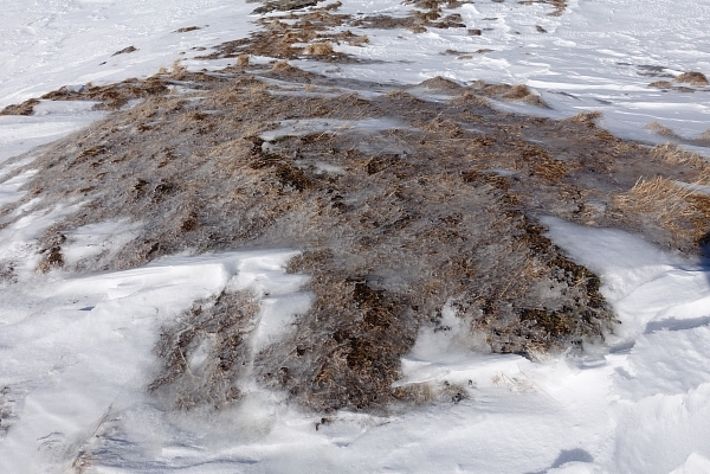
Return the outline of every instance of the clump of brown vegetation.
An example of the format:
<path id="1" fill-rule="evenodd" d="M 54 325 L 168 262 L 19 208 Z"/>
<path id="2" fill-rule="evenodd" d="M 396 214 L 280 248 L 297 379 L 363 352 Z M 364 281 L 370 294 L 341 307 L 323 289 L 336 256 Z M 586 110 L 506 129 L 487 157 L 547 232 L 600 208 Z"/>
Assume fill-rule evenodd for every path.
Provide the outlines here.
<path id="1" fill-rule="evenodd" d="M 184 33 L 200 30 L 201 28 L 197 26 L 189 26 L 187 27 L 182 27 L 176 30 L 175 29 L 175 33 Z"/>
<path id="2" fill-rule="evenodd" d="M 55 91 L 49 93 L 42 96 L 42 99 L 57 101 L 88 100 L 97 101 L 101 103 L 101 107 L 108 109 L 117 109 L 127 104 L 130 100 L 163 94 L 168 91 L 167 84 L 163 78 L 158 75 L 145 80 L 129 79 L 119 83 L 102 86 L 95 86 L 90 84 L 77 88 L 63 87 Z"/>
<path id="3" fill-rule="evenodd" d="M 532 91 L 528 86 L 521 84 L 514 85 L 504 84 L 492 84 L 481 81 L 476 81 L 471 87 L 479 93 L 491 97 L 509 101 L 524 102 L 528 104 L 544 108 L 550 108 L 540 96 Z"/>
<path id="4" fill-rule="evenodd" d="M 650 179 L 641 179 L 627 192 L 615 196 L 614 203 L 616 209 L 621 212 L 642 215 L 652 223 L 659 226 L 678 238 L 685 239 L 690 238 L 699 243 L 707 234 L 707 224 L 710 219 L 710 196 L 698 193 L 662 176 Z"/>
<path id="5" fill-rule="evenodd" d="M 256 14 L 261 14 L 279 11 L 299 10 L 304 8 L 316 6 L 321 0 L 267 0 L 262 6 L 255 9 L 253 13 Z"/>
<path id="6" fill-rule="evenodd" d="M 591 128 L 595 127 L 597 122 L 602 116 L 601 112 L 597 111 L 582 111 L 567 120 L 572 122 L 586 125 Z"/>
<path id="7" fill-rule="evenodd" d="M 217 47 L 216 51 L 201 57 L 208 59 L 238 57 L 244 54 L 273 57 L 279 59 L 295 59 L 305 56 L 315 57 L 319 59 L 334 62 L 344 62 L 355 61 L 350 56 L 333 50 L 332 45 L 343 43 L 360 46 L 368 41 L 366 36 L 357 35 L 349 31 L 330 32 L 330 28 L 344 25 L 349 16 L 332 13 L 330 8 L 318 8 L 305 13 L 274 16 L 259 20 L 263 28 L 248 38 L 227 42 Z"/>
<path id="8" fill-rule="evenodd" d="M 566 11 L 568 4 L 567 0 L 521 0 L 517 3 L 528 5 L 539 3 L 550 5 L 554 8 L 550 15 L 555 16 L 560 16 Z"/>
<path id="9" fill-rule="evenodd" d="M 331 57 L 335 54 L 332 44 L 329 42 L 323 42 L 310 44 L 305 48 L 305 54 L 312 57 L 322 58 L 326 58 Z"/>
<path id="10" fill-rule="evenodd" d="M 0 115 L 13 115 L 28 116 L 34 114 L 34 107 L 40 103 L 40 101 L 34 98 L 32 98 L 25 101 L 20 104 L 9 105 L 0 111 Z"/>
<path id="11" fill-rule="evenodd" d="M 675 77 L 674 81 L 680 83 L 687 84 L 698 87 L 702 87 L 710 85 L 710 83 L 707 78 L 703 73 L 695 71 L 688 71 L 690 72 L 685 72 Z"/>
<path id="12" fill-rule="evenodd" d="M 52 270 L 60 268 L 64 266 L 64 257 L 61 250 L 61 246 L 66 240 L 66 236 L 58 232 L 49 232 L 47 236 L 43 239 L 44 243 L 44 247 L 39 252 L 42 257 L 37 266 L 37 271 L 41 273 L 46 273 Z"/>
<path id="13" fill-rule="evenodd" d="M 649 84 L 649 87 L 664 90 L 668 90 L 673 88 L 673 86 L 672 82 L 664 80 L 660 80 L 662 81 L 655 81 Z"/>
<path id="14" fill-rule="evenodd" d="M 207 406 L 218 409 L 227 406 L 240 398 L 239 381 L 244 372 L 250 370 L 253 357 L 250 350 L 249 337 L 256 326 L 258 307 L 250 294 L 242 292 L 220 294 L 213 300 L 196 303 L 191 310 L 182 315 L 175 324 L 165 328 L 155 349 L 163 364 L 161 370 L 149 387 L 150 391 L 160 395 L 167 403 L 178 408 L 187 410 L 201 406 Z M 202 351 L 206 356 L 196 361 L 193 356 Z"/>
<path id="15" fill-rule="evenodd" d="M 132 45 L 115 52 L 111 55 L 114 56 L 125 54 L 128 54 L 139 50 L 136 47 Z"/>

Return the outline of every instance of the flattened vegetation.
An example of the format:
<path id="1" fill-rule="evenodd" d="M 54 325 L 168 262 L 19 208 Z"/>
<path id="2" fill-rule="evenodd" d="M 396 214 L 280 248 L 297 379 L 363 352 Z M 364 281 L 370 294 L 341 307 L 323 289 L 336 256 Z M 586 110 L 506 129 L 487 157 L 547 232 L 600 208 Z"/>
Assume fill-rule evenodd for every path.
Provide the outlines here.
<path id="1" fill-rule="evenodd" d="M 642 233 L 649 241 L 686 252 L 697 251 L 710 234 L 710 201 L 700 190 L 710 183 L 710 168 L 703 159 L 671 147 L 652 148 L 620 140 L 595 125 L 598 114 L 581 114 L 564 122 L 507 114 L 489 108 L 488 97 L 547 106 L 525 85 L 459 84 L 439 77 L 408 87 L 325 78 L 282 63 L 250 65 L 250 54 L 286 59 L 308 57 L 340 62 L 353 60 L 332 48 L 335 43 L 364 44 L 367 38 L 339 28 L 348 23 L 393 28 L 461 27 L 460 18 L 444 13 L 462 2 L 416 1 L 412 18 L 349 17 L 335 13 L 339 4 L 271 16 L 251 38 L 224 44 L 208 57 L 239 57 L 238 64 L 217 73 L 192 73 L 178 67 L 144 80 L 130 80 L 111 85 L 64 88 L 44 96 L 44 100 L 91 100 L 114 112 L 107 119 L 49 148 L 30 166 L 38 170 L 24 198 L 0 211 L 0 227 L 22 217 L 21 207 L 38 196 L 44 204 L 84 201 L 83 208 L 52 226 L 41 239 L 39 271 L 124 269 L 142 265 L 160 256 L 187 250 L 201 252 L 250 247 L 285 247 L 303 250 L 290 264 L 290 270 L 310 274 L 314 302 L 289 335 L 256 353 L 250 343 L 259 309 L 250 294 L 227 294 L 200 303 L 165 328 L 156 350 L 163 365 L 149 389 L 177 408 L 224 407 L 240 399 L 240 380 L 252 378 L 319 412 L 343 408 L 371 410 L 427 398 L 420 387 L 393 387 L 400 376 L 400 361 L 411 349 L 422 325 L 442 330 L 442 308 L 449 307 L 464 321 L 473 348 L 483 336 L 491 351 L 537 357 L 551 351 L 582 350 L 585 341 L 600 341 L 617 323 L 602 296 L 598 276 L 567 258 L 547 237 L 537 218 L 546 214 L 587 225 L 620 227 Z M 77 227 L 118 218 L 145 223 L 137 238 L 113 255 L 68 264 L 63 257 L 64 236 Z M 267 2 L 266 8 L 285 11 L 318 2 Z M 29 100 L 2 112 L 31 114 L 36 101 Z M 9 284 L 17 262 L 0 261 Z M 144 99 L 138 106 L 124 107 L 133 99 Z M 551 1 L 561 11 L 566 2 Z"/>
<path id="2" fill-rule="evenodd" d="M 422 325 L 438 326 L 445 304 L 470 323 L 470 334 L 483 334 L 492 351 L 537 357 L 541 353 L 577 348 L 614 330 L 614 318 L 600 293 L 598 277 L 570 260 L 547 239 L 536 217 L 550 214 L 583 224 L 622 227 L 644 233 L 649 240 L 686 251 L 694 250 L 708 230 L 707 204 L 691 192 L 672 192 L 669 182 L 701 183 L 710 177 L 705 161 L 671 148 L 652 149 L 617 139 L 595 125 L 595 115 L 582 115 L 562 122 L 500 113 L 487 106 L 486 95 L 528 95 L 526 90 L 477 84 L 465 86 L 439 78 L 408 88 L 324 78 L 278 62 L 272 67 L 243 64 L 218 73 L 165 72 L 148 80 L 49 94 L 56 99 L 104 100 L 109 105 L 144 96 L 145 101 L 57 144 L 31 165 L 38 171 L 26 198 L 1 212 L 4 225 L 19 217 L 11 212 L 36 196 L 48 203 L 82 199 L 88 204 L 49 230 L 43 239 L 42 272 L 62 266 L 63 235 L 79 226 L 122 217 L 147 223 L 139 236 L 101 268 L 82 261 L 81 269 L 117 269 L 135 267 L 163 255 L 186 250 L 208 251 L 277 246 L 302 249 L 302 255 L 291 262 L 291 270 L 310 274 L 314 305 L 298 319 L 294 333 L 254 355 L 247 348 L 256 307 L 247 295 L 227 295 L 200 305 L 164 331 L 158 352 L 165 364 L 151 388 L 183 409 L 207 404 L 218 408 L 239 399 L 238 381 L 248 363 L 250 376 L 321 412 L 345 407 L 368 410 L 422 397 L 413 389 L 392 387 L 400 375 L 400 358 L 409 352 Z M 317 122 L 318 128 L 293 131 L 281 124 Z M 199 350 L 207 354 L 200 368 L 189 364 L 190 355 Z"/>

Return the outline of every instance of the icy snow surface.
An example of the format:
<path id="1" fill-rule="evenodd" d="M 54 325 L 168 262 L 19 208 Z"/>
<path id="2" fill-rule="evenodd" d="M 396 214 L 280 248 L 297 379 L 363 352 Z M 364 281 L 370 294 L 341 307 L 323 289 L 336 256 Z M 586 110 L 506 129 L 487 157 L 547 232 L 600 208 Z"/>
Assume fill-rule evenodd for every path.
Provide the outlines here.
<path id="1" fill-rule="evenodd" d="M 284 335 L 296 314 L 307 309 L 311 297 L 302 291 L 307 276 L 286 274 L 282 268 L 294 252 L 283 250 L 172 257 L 129 271 L 88 275 L 55 272 L 45 276 L 34 275 L 39 234 L 83 202 L 64 202 L 39 212 L 40 202 L 28 201 L 16 223 L 0 230 L 0 256 L 17 261 L 15 281 L 0 287 L 0 473 L 64 472 L 80 465 L 88 472 L 261 472 L 710 473 L 710 268 L 661 251 L 636 236 L 613 229 L 586 229 L 548 218 L 551 239 L 602 277 L 603 290 L 623 323 L 605 347 L 591 347 L 585 358 L 556 358 L 535 364 L 518 356 L 471 351 L 483 347 L 448 307 L 443 308 L 444 323 L 459 331 L 422 330 L 412 351 L 403 361 L 403 384 L 457 385 L 470 396 L 456 403 L 439 402 L 387 417 L 341 412 L 315 430 L 319 418 L 284 403 L 284 395 L 249 386 L 243 404 L 222 413 L 165 413 L 144 390 L 158 366 L 152 351 L 160 327 L 196 301 L 227 290 L 250 289 L 259 297 L 261 317 L 253 344 L 258 350 Z M 654 140 L 644 125 L 659 120 L 683 136 L 694 137 L 709 127 L 710 93 L 648 90 L 644 66 L 661 66 L 670 74 L 693 69 L 710 73 L 710 4 L 705 0 L 573 0 L 562 17 L 548 17 L 548 6 L 477 0 L 458 9 L 470 28 L 492 28 L 479 37 L 460 30 L 434 30 L 417 36 L 406 31 L 365 31 L 371 43 L 363 48 L 340 47 L 349 53 L 386 62 L 335 66 L 302 63 L 338 76 L 415 83 L 438 74 L 462 81 L 479 79 L 528 84 L 540 90 L 555 114 L 566 115 L 581 110 L 601 110 L 606 125 L 620 134 Z M 5 0 L 0 25 L 0 107 L 44 93 L 63 85 L 113 81 L 152 73 L 179 58 L 199 55 L 191 47 L 210 46 L 245 35 L 254 28 L 248 15 L 256 4 L 221 0 Z M 34 148 L 62 137 L 102 117 L 85 103 L 42 104 L 32 117 L 0 117 L 0 206 L 22 198 L 33 171 L 16 172 L 32 161 Z M 66 255 L 69 263 L 115 250 L 133 235 L 140 223 L 117 220 L 80 228 L 67 234 Z M 345 12 L 409 11 L 397 0 L 343 0 Z M 448 48 L 468 53 L 482 48 L 495 50 L 466 61 L 440 54 Z M 174 34 L 177 28 L 195 25 L 201 30 Z M 139 51 L 110 56 L 131 44 Z M 289 124 L 288 133 L 299 133 L 303 124 Z M 538 23 L 549 33 L 536 32 Z"/>

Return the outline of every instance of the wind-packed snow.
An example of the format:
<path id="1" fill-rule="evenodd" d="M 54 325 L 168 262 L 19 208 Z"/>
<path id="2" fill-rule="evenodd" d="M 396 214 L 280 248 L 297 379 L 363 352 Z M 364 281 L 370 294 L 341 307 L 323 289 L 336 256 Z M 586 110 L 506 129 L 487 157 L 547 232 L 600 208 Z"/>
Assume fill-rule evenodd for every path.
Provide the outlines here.
<path id="1" fill-rule="evenodd" d="M 515 355 L 489 355 L 476 351 L 475 338 L 466 337 L 466 322 L 457 319 L 448 306 L 443 309 L 443 323 L 459 331 L 422 331 L 412 352 L 403 361 L 405 376 L 400 384 L 429 384 L 433 387 L 460 386 L 469 398 L 454 402 L 447 400 L 386 417 L 340 412 L 324 422 L 283 403 L 280 395 L 257 389 L 240 407 L 221 415 L 219 422 L 186 416 L 179 422 L 147 410 L 122 417 L 116 429 L 124 443 L 140 439 L 145 445 L 168 443 L 152 457 L 133 449 L 118 464 L 113 456 L 96 459 L 99 472 L 309 472 L 475 472 L 500 473 L 560 472 L 575 473 L 703 473 L 710 464 L 710 426 L 710 357 L 704 349 L 710 344 L 710 271 L 701 265 L 660 251 L 634 235 L 611 229 L 586 229 L 549 218 L 550 235 L 575 258 L 592 266 L 603 277 L 605 294 L 620 316 L 624 328 L 608 341 L 608 347 L 590 347 L 585 358 L 555 358 L 536 363 Z M 683 284 L 686 290 L 673 292 Z"/>
<path id="2" fill-rule="evenodd" d="M 466 322 L 457 320 L 450 307 L 444 308 L 444 323 L 458 326 L 459 332 L 423 330 L 411 354 L 405 358 L 403 384 L 460 385 L 469 398 L 455 403 L 445 401 L 386 417 L 340 412 L 316 430 L 318 418 L 285 404 L 281 395 L 254 387 L 242 405 L 218 415 L 164 413 L 157 410 L 142 390 L 152 362 L 150 352 L 157 325 L 195 299 L 206 296 L 228 285 L 280 292 L 275 303 L 261 305 L 263 321 L 307 307 L 307 301 L 292 303 L 302 279 L 279 275 L 278 266 L 288 254 L 243 254 L 166 260 L 143 269 L 26 287 L 22 294 L 2 298 L 4 309 L 21 307 L 19 300 L 33 303 L 2 330 L 2 371 L 10 378 L 20 415 L 2 444 L 3 462 L 16 467 L 30 449 L 41 448 L 35 462 L 60 462 L 66 450 L 94 447 L 91 462 L 97 472 L 387 472 L 531 472 L 630 473 L 704 472 L 710 461 L 710 357 L 705 349 L 710 343 L 710 271 L 701 265 L 660 251 L 632 234 L 610 229 L 588 229 L 549 219 L 550 236 L 577 259 L 600 271 L 606 295 L 626 327 L 608 341 L 610 350 L 591 348 L 586 358 L 555 358 L 536 363 L 515 355 L 493 355 L 472 351 L 477 346 L 465 337 Z"/>
<path id="3" fill-rule="evenodd" d="M 291 251 L 233 253 L 221 255 L 168 258 L 139 269 L 77 278 L 36 279 L 0 291 L 0 372 L 5 390 L 3 397 L 11 402 L 8 433 L 0 444 L 0 472 L 59 472 L 71 466 L 90 445 L 102 425 L 122 418 L 124 413 L 141 412 L 152 404 L 145 385 L 155 374 L 155 358 L 152 351 L 160 333 L 160 327 L 197 301 L 224 291 L 249 290 L 262 301 L 261 322 L 257 330 L 260 340 L 272 337 L 287 326 L 285 319 L 308 303 L 308 297 L 298 294 L 305 278 L 298 275 L 285 275 L 283 267 L 295 253 Z M 110 455 L 123 456 L 119 451 Z"/>
<path id="4" fill-rule="evenodd" d="M 586 357 L 553 357 L 536 363 L 515 355 L 492 355 L 448 305 L 442 309 L 443 323 L 455 330 L 422 329 L 413 350 L 402 361 L 402 385 L 429 387 L 431 401 L 385 416 L 339 412 L 326 419 L 288 404 L 285 395 L 251 384 L 237 407 L 220 412 L 167 412 L 145 391 L 159 365 L 153 352 L 161 327 L 197 301 L 224 291 L 249 290 L 259 299 L 260 318 L 251 342 L 254 352 L 283 337 L 312 300 L 303 289 L 308 276 L 287 274 L 283 267 L 296 251 L 272 250 L 170 257 L 133 270 L 88 275 L 58 272 L 37 276 L 37 240 L 43 231 L 84 204 L 80 201 L 47 204 L 32 199 L 17 211 L 18 220 L 0 230 L 0 256 L 16 262 L 15 273 L 0 289 L 0 473 L 62 472 L 85 461 L 87 472 L 271 472 L 710 473 L 710 266 L 659 250 L 637 236 L 614 229 L 589 229 L 548 218 L 549 236 L 573 258 L 601 275 L 604 293 L 622 322 L 604 346 L 588 347 Z M 414 83 L 439 75 L 464 82 L 474 80 L 528 84 L 540 91 L 552 110 L 536 112 L 562 117 L 584 109 L 604 112 L 603 124 L 625 136 L 659 140 L 645 126 L 656 120 L 689 139 L 710 128 L 710 91 L 663 91 L 648 88 L 649 71 L 674 75 L 691 69 L 710 73 L 709 3 L 705 1 L 572 0 L 563 16 L 551 17 L 547 6 L 488 1 L 465 4 L 458 11 L 469 28 L 482 28 L 481 36 L 470 36 L 465 29 L 437 30 L 419 34 L 398 30 L 354 30 L 371 38 L 366 47 L 337 46 L 340 51 L 377 61 L 340 65 L 297 62 L 301 66 L 344 77 Z M 6 0 L 0 25 L 0 108 L 69 84 L 102 83 L 151 74 L 183 57 L 191 67 L 217 68 L 225 62 L 199 60 L 200 48 L 241 37 L 253 30 L 253 2 L 216 0 Z M 104 117 L 87 103 L 41 103 L 31 117 L 0 116 L 0 206 L 24 198 L 36 149 Z M 113 252 L 132 238 L 142 223 L 119 220 L 89 225 L 67 233 L 63 253 L 69 265 Z M 265 138 L 349 126 L 371 132 L 398 125 L 365 119 L 359 123 L 288 122 Z M 342 13 L 408 13 L 411 8 L 396 0 L 343 0 Z M 459 59 L 445 50 L 472 53 L 472 59 Z M 111 56 L 130 45 L 138 51 Z M 529 113 L 533 108 L 499 104 Z M 191 26 L 201 29 L 180 33 L 176 29 Z"/>
<path id="5" fill-rule="evenodd" d="M 162 67 L 170 69 L 176 60 L 189 59 L 206 53 L 201 49 L 216 46 L 222 42 L 246 36 L 254 27 L 250 14 L 255 7 L 253 3 L 241 1 L 207 0 L 163 0 L 157 1 L 135 0 L 5 0 L 2 5 L 3 20 L 0 24 L 0 36 L 2 43 L 0 50 L 0 107 L 40 95 L 66 85 L 80 85 L 90 82 L 97 84 L 113 82 L 128 78 L 152 75 Z M 112 55 L 131 46 L 137 48 L 135 52 Z M 191 27 L 200 28 L 182 33 L 176 30 Z"/>
<path id="6" fill-rule="evenodd" d="M 710 4 L 706 1 L 654 0 L 650 1 L 605 0 L 570 0 L 566 11 L 560 16 L 551 16 L 552 7 L 539 3 L 524 5 L 516 1 L 476 1 L 446 12 L 459 13 L 467 27 L 447 29 L 430 28 L 423 34 L 400 29 L 382 30 L 347 28 L 370 39 L 365 46 L 338 45 L 336 49 L 366 61 L 336 66 L 302 61 L 297 65 L 336 76 L 403 83 L 417 83 L 438 75 L 463 82 L 479 80 L 516 84 L 523 83 L 538 90 L 553 110 L 536 110 L 532 107 L 519 107 L 515 110 L 562 117 L 585 111 L 603 112 L 602 125 L 624 137 L 656 142 L 666 141 L 667 137 L 658 136 L 645 127 L 654 122 L 664 124 L 683 138 L 696 138 L 710 128 L 710 88 L 693 91 L 664 91 L 648 87 L 651 82 L 670 79 L 685 71 L 700 71 L 710 76 L 710 36 L 707 32 Z M 346 0 L 341 11 L 355 15 L 379 13 L 403 17 L 413 9 L 396 0 L 379 1 Z M 470 35 L 467 29 L 481 29 L 481 35 Z M 699 147 L 699 151 L 709 154 L 708 148 Z"/>

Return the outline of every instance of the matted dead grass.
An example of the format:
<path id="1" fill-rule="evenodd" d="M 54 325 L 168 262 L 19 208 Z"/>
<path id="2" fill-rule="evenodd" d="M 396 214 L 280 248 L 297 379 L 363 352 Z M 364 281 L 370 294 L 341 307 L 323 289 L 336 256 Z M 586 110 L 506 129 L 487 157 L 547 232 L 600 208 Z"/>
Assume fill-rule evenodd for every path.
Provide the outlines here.
<path id="1" fill-rule="evenodd" d="M 556 16 L 561 16 L 566 10 L 568 6 L 567 0 L 520 0 L 518 3 L 525 5 L 540 4 L 546 4 L 551 6 L 554 10 L 549 15 Z"/>
<path id="2" fill-rule="evenodd" d="M 52 92 L 43 95 L 41 99 L 48 100 L 58 101 L 69 100 L 90 100 L 99 102 L 102 104 L 100 108 L 117 109 L 127 104 L 130 100 L 148 97 L 166 93 L 168 90 L 167 84 L 159 74 L 146 80 L 129 79 L 120 83 L 102 86 L 96 86 L 88 84 L 80 88 L 76 88 L 64 87 Z"/>
<path id="3" fill-rule="evenodd" d="M 334 49 L 332 45 L 343 43 L 360 47 L 369 41 L 366 36 L 358 35 L 348 30 L 332 31 L 333 28 L 344 26 L 351 17 L 347 15 L 334 13 L 335 5 L 325 7 L 315 8 L 303 13 L 293 13 L 268 17 L 260 20 L 261 30 L 254 33 L 248 38 L 227 42 L 218 46 L 214 52 L 200 57 L 205 59 L 230 58 L 246 54 L 276 58 L 281 60 L 308 57 L 316 58 L 321 61 L 338 62 L 353 62 L 355 59 Z"/>

